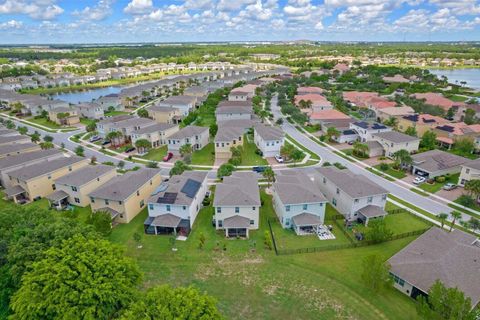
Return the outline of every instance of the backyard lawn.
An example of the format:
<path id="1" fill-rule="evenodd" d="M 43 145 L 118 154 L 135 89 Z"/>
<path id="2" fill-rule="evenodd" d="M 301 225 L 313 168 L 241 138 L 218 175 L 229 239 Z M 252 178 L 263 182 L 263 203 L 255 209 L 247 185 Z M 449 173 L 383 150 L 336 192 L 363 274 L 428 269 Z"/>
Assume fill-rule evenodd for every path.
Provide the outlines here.
<path id="1" fill-rule="evenodd" d="M 439 183 L 440 182 L 435 182 L 431 184 L 427 182 L 425 182 L 419 185 L 418 188 L 431 193 L 435 193 L 439 191 L 445 184 L 450 182 L 451 183 L 457 184 L 458 182 L 459 177 L 459 173 L 451 175 L 450 175 L 448 179 L 445 180 L 445 182 Z"/>
<path id="2" fill-rule="evenodd" d="M 86 118 L 80 118 L 80 122 L 86 126 L 87 126 L 93 123 L 94 125 L 97 121 L 97 120 Z"/>
<path id="3" fill-rule="evenodd" d="M 169 236 L 143 235 L 143 222 L 147 215 L 146 209 L 130 223 L 115 227 L 110 237 L 113 242 L 125 245 L 127 254 L 137 260 L 144 275 L 146 287 L 163 284 L 170 284 L 176 286 L 194 286 L 217 298 L 220 310 L 227 319 L 417 319 L 414 301 L 392 288 L 388 288 L 379 293 L 370 292 L 363 284 L 360 279 L 363 257 L 370 255 L 379 255 L 386 260 L 414 239 L 414 237 L 362 248 L 299 255 L 277 256 L 271 251 L 264 248 L 264 232 L 268 228 L 266 217 L 272 214 L 267 203 L 261 210 L 260 230 L 251 232 L 249 240 L 232 239 L 227 241 L 223 236 L 223 232 L 216 232 L 212 226 L 213 209 L 209 207 L 202 209 L 197 218 L 187 241 L 175 241 L 176 252 L 172 251 L 172 243 Z M 138 244 L 132 239 L 135 233 L 141 234 L 142 249 L 137 248 Z M 204 247 L 199 249 L 199 240 L 202 233 L 206 239 Z M 267 200 L 266 195 L 262 193 L 262 200 Z"/>
<path id="4" fill-rule="evenodd" d="M 254 142 L 253 140 L 253 136 L 251 135 L 244 135 L 244 139 L 242 156 L 242 161 L 240 165 L 241 166 L 250 166 L 263 165 L 267 165 L 268 163 L 264 158 L 256 153 L 257 147 Z"/>
<path id="5" fill-rule="evenodd" d="M 148 153 L 140 157 L 147 160 L 156 161 L 163 161 L 163 157 L 166 156 L 168 147 L 165 145 L 162 146 L 158 148 L 154 148 L 150 149 Z"/>
<path id="6" fill-rule="evenodd" d="M 214 148 L 214 144 L 213 143 L 209 143 L 203 148 L 199 150 L 192 153 L 191 162 L 191 164 L 196 165 L 201 165 L 210 166 L 214 164 L 215 160 Z"/>
<path id="7" fill-rule="evenodd" d="M 103 114 L 107 117 L 122 115 L 130 114 L 128 113 L 130 112 L 118 111 L 108 111 L 110 112 L 106 112 Z"/>

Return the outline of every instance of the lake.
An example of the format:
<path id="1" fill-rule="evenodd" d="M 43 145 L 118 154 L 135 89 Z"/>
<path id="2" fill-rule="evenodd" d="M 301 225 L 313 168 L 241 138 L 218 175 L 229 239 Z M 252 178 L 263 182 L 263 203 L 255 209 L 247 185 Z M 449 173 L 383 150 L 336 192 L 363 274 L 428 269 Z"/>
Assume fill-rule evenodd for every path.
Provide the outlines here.
<path id="1" fill-rule="evenodd" d="M 480 68 L 472 68 L 470 69 L 454 69 L 450 70 L 436 69 L 430 69 L 429 71 L 434 74 L 438 76 L 445 75 L 450 83 L 454 83 L 455 84 L 457 80 L 459 85 L 462 80 L 467 82 L 466 86 L 480 91 Z"/>
<path id="2" fill-rule="evenodd" d="M 52 95 L 53 98 L 65 101 L 74 104 L 86 102 L 90 102 L 93 100 L 105 95 L 119 93 L 122 89 L 122 87 L 112 86 L 108 87 L 78 91 L 63 93 Z"/>

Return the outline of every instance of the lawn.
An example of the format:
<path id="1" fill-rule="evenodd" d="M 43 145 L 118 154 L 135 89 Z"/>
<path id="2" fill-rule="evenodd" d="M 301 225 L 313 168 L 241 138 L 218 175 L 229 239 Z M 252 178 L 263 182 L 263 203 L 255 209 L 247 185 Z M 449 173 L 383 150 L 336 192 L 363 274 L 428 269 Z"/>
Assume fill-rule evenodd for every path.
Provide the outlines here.
<path id="1" fill-rule="evenodd" d="M 393 169 L 390 165 L 388 169 L 388 170 L 385 171 L 380 168 L 381 165 L 379 164 L 377 165 L 376 165 L 373 167 L 384 173 L 394 177 L 398 179 L 402 179 L 402 178 L 406 177 L 406 175 L 404 171 Z"/>
<path id="2" fill-rule="evenodd" d="M 445 180 L 445 182 L 439 183 L 440 182 L 435 182 L 431 184 L 427 182 L 420 184 L 418 187 L 423 190 L 431 193 L 435 193 L 439 191 L 445 184 L 450 182 L 455 184 L 458 183 L 459 176 L 460 174 L 458 173 L 456 174 L 450 175 L 448 179 Z"/>
<path id="3" fill-rule="evenodd" d="M 342 150 L 343 153 L 347 155 L 357 159 L 361 161 L 368 159 L 369 159 L 368 154 L 366 157 L 362 157 L 358 156 L 353 153 L 353 149 L 346 149 Z"/>
<path id="4" fill-rule="evenodd" d="M 33 117 L 25 120 L 43 126 L 47 127 L 51 129 L 59 129 L 66 128 L 68 127 L 63 127 L 51 121 L 50 121 L 46 118 L 35 118 Z"/>
<path id="5" fill-rule="evenodd" d="M 147 160 L 156 161 L 163 161 L 163 157 L 166 156 L 168 148 L 166 145 L 164 145 L 157 148 L 153 148 L 148 151 L 148 153 L 140 157 Z"/>
<path id="6" fill-rule="evenodd" d="M 103 114 L 107 117 L 110 117 L 114 116 L 123 115 L 129 114 L 129 112 L 121 111 L 108 111 L 110 112 L 106 112 Z"/>
<path id="7" fill-rule="evenodd" d="M 370 255 L 379 255 L 385 260 L 411 242 L 414 238 L 404 239 L 362 248 L 299 255 L 275 256 L 273 252 L 263 247 L 264 233 L 267 228 L 266 217 L 272 214 L 267 204 L 259 210 L 261 215 L 260 230 L 251 232 L 249 240 L 223 239 L 223 232 L 216 232 L 211 223 L 213 209 L 208 207 L 201 210 L 195 222 L 188 240 L 184 242 L 176 241 L 175 246 L 179 251 L 174 252 L 168 236 L 148 236 L 143 234 L 143 222 L 147 215 L 146 209 L 130 223 L 115 227 L 110 238 L 113 242 L 125 245 L 127 254 L 135 259 L 144 273 L 145 287 L 163 284 L 169 284 L 177 286 L 194 286 L 216 298 L 220 309 L 227 319 L 401 319 L 417 319 L 414 302 L 393 288 L 389 288 L 379 293 L 370 292 L 360 280 L 363 257 Z M 143 247 L 139 250 L 133 238 L 134 233 L 141 234 Z M 203 249 L 198 248 L 200 234 L 205 235 L 206 241 Z M 266 195 L 262 193 L 262 200 L 266 200 Z M 226 250 L 222 249 L 226 244 Z"/>
<path id="8" fill-rule="evenodd" d="M 474 160 L 478 158 L 478 156 L 477 154 L 467 153 L 462 152 L 456 149 L 440 149 L 443 151 L 447 152 L 463 157 L 473 160 Z"/>
<path id="9" fill-rule="evenodd" d="M 240 164 L 240 166 L 250 166 L 263 165 L 267 165 L 268 163 L 264 158 L 256 153 L 257 147 L 254 142 L 253 140 L 253 136 L 244 135 L 243 149 L 242 156 L 242 160 Z"/>
<path id="10" fill-rule="evenodd" d="M 215 160 L 215 155 L 214 144 L 210 143 L 206 145 L 206 146 L 199 150 L 192 153 L 191 162 L 191 164 L 196 165 L 201 165 L 210 166 L 214 164 Z"/>
<path id="11" fill-rule="evenodd" d="M 83 125 L 87 126 L 93 123 L 94 125 L 97 121 L 97 120 L 86 118 L 81 118 L 80 121 L 80 123 L 85 124 Z"/>

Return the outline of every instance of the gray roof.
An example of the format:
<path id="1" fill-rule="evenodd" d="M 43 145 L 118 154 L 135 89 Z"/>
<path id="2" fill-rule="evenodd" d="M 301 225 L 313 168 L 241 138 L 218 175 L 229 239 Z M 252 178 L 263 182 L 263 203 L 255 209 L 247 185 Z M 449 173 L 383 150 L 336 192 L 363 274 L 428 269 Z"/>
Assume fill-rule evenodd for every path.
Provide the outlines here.
<path id="1" fill-rule="evenodd" d="M 15 185 L 15 186 L 8 188 L 4 189 L 6 190 L 4 191 L 8 198 L 9 197 L 15 196 L 17 195 L 26 192 L 20 185 Z"/>
<path id="2" fill-rule="evenodd" d="M 134 118 L 134 116 L 126 114 L 125 115 L 121 115 L 110 117 L 107 118 L 98 122 L 98 124 L 104 124 L 115 123 L 123 121 Z"/>
<path id="3" fill-rule="evenodd" d="M 438 150 L 431 150 L 418 154 L 412 155 L 413 163 L 415 166 L 426 172 L 432 173 L 433 172 L 454 168 L 469 162 L 469 159 L 449 153 L 444 151 Z"/>
<path id="4" fill-rule="evenodd" d="M 170 107 L 164 106 L 155 105 L 150 107 L 149 108 L 148 106 L 147 111 L 162 112 L 170 112 L 179 111 L 180 109 L 174 107 Z"/>
<path id="5" fill-rule="evenodd" d="M 67 198 L 70 196 L 65 191 L 61 190 L 58 190 L 47 196 L 45 197 L 49 200 L 53 202 L 56 202 Z"/>
<path id="6" fill-rule="evenodd" d="M 240 127 L 231 127 L 221 126 L 223 127 L 219 127 L 216 135 L 214 141 L 217 142 L 229 142 L 233 140 L 238 140 L 240 136 L 241 137 L 242 137 L 244 133 L 244 129 Z"/>
<path id="7" fill-rule="evenodd" d="M 465 163 L 463 166 L 477 170 L 480 170 L 480 159 L 476 159 Z M 1 159 L 0 162 L 1 164 Z M 1 169 L 1 165 L 0 167 Z"/>
<path id="8" fill-rule="evenodd" d="M 169 139 L 182 139 L 193 136 L 203 134 L 206 130 L 208 133 L 209 129 L 210 128 L 206 127 L 202 127 L 193 125 L 182 128 L 178 131 L 170 136 Z"/>
<path id="9" fill-rule="evenodd" d="M 57 159 L 43 161 L 41 162 L 32 164 L 19 169 L 14 170 L 8 173 L 8 175 L 14 178 L 18 178 L 19 180 L 26 181 L 55 171 L 72 165 L 86 160 L 85 158 L 76 156 L 72 156 L 70 157 L 65 157 Z"/>
<path id="10" fill-rule="evenodd" d="M 40 146 L 34 143 L 30 143 L 9 144 L 1 146 L 0 147 L 0 155 L 3 155 L 15 153 L 36 147 L 40 150 Z"/>
<path id="11" fill-rule="evenodd" d="M 157 192 L 157 190 L 154 192 L 148 201 L 150 203 L 158 203 L 159 198 L 165 197 L 165 193 L 176 194 L 175 201 L 170 204 L 183 205 L 190 205 L 193 201 L 195 197 L 191 197 L 186 193 L 184 188 L 187 183 L 191 183 L 188 181 L 194 181 L 198 183 L 202 184 L 207 176 L 208 172 L 204 171 L 186 171 L 180 175 L 172 176 L 168 182 L 165 182 L 159 187 L 162 191 Z M 195 196 L 196 196 L 198 192 L 196 189 Z"/>
<path id="12" fill-rule="evenodd" d="M 248 228 L 250 225 L 250 219 L 242 216 L 236 215 L 228 218 L 224 219 L 223 223 L 223 227 L 227 229 L 232 228 Z"/>
<path id="13" fill-rule="evenodd" d="M 108 213 L 112 216 L 111 217 L 112 220 L 117 217 L 120 213 L 117 211 L 111 208 L 107 207 L 103 207 L 98 209 L 94 212 L 103 212 Z"/>
<path id="14" fill-rule="evenodd" d="M 387 215 L 387 214 L 381 207 L 373 205 L 368 205 L 358 210 L 358 212 L 364 216 L 364 217 L 369 218 L 379 217 Z"/>
<path id="15" fill-rule="evenodd" d="M 151 223 L 152 226 L 166 227 L 175 228 L 178 226 L 181 221 L 181 218 L 175 215 L 171 214 L 165 214 L 154 217 Z"/>
<path id="16" fill-rule="evenodd" d="M 327 201 L 316 184 L 304 173 L 299 170 L 289 170 L 287 171 L 280 171 L 277 173 L 276 182 L 273 184 L 275 192 L 278 196 L 284 205 L 293 204 L 301 204 L 325 202 Z"/>
<path id="17" fill-rule="evenodd" d="M 99 164 L 97 165 L 89 165 L 79 169 L 66 175 L 55 180 L 55 184 L 62 184 L 72 186 L 81 186 L 94 180 L 112 171 L 116 170 L 114 167 L 106 165 Z"/>
<path id="18" fill-rule="evenodd" d="M 375 140 L 371 140 L 373 141 L 368 141 L 364 143 L 369 147 L 370 152 L 372 150 L 379 149 L 383 150 L 383 146 L 377 141 Z"/>
<path id="19" fill-rule="evenodd" d="M 230 176 L 224 178 L 223 183 L 217 185 L 214 198 L 214 207 L 221 206 L 260 206 L 261 202 L 260 201 L 259 189 L 257 180 L 254 174 L 250 172 L 235 172 Z"/>
<path id="20" fill-rule="evenodd" d="M 27 142 L 31 142 L 31 138 L 27 136 L 20 135 L 16 135 L 14 136 L 0 136 L 0 144 L 4 144 L 11 143 L 11 144 L 22 143 L 21 141 L 23 141 L 27 140 Z M 21 142 L 16 142 L 19 141 Z"/>
<path id="21" fill-rule="evenodd" d="M 215 111 L 216 114 L 251 114 L 252 112 L 252 107 L 248 106 L 231 106 L 227 107 L 217 107 Z"/>
<path id="22" fill-rule="evenodd" d="M 140 126 L 146 126 L 156 124 L 156 122 L 148 118 L 147 118 L 136 117 L 132 118 L 117 122 L 114 123 L 114 126 L 118 128 L 128 128 Z"/>
<path id="23" fill-rule="evenodd" d="M 62 152 L 57 149 L 48 149 L 44 150 L 34 151 L 18 155 L 13 155 L 5 157 L 0 160 L 0 170 L 20 165 L 25 164 L 32 161 L 35 161 L 52 156 L 61 154 Z"/>
<path id="24" fill-rule="evenodd" d="M 143 134 L 155 132 L 161 132 L 172 128 L 178 126 L 175 124 L 159 123 L 155 123 L 155 124 L 147 126 L 138 130 L 134 131 L 133 130 L 133 134 Z"/>
<path id="25" fill-rule="evenodd" d="M 179 95 L 177 96 L 171 96 L 162 101 L 157 104 L 162 105 L 176 105 L 193 104 L 197 101 L 195 96 L 185 95 Z"/>
<path id="26" fill-rule="evenodd" d="M 292 216 L 293 223 L 297 226 L 306 226 L 317 225 L 321 224 L 321 219 L 316 215 L 309 213 L 304 212 L 293 217 Z"/>
<path id="27" fill-rule="evenodd" d="M 318 168 L 316 169 L 319 174 L 329 180 L 341 190 L 347 194 L 352 198 L 359 198 L 382 194 L 388 194 L 387 190 L 371 181 L 363 175 L 355 174 L 347 169 L 342 170 L 332 166 Z M 317 183 L 320 185 L 320 190 L 322 188 L 323 181 L 319 180 Z"/>
<path id="28" fill-rule="evenodd" d="M 137 171 L 130 171 L 121 176 L 118 176 L 110 180 L 106 183 L 89 194 L 90 197 L 119 201 L 124 201 L 137 191 L 141 187 L 161 172 L 157 169 L 144 168 Z"/>
<path id="29" fill-rule="evenodd" d="M 2 128 L 0 130 L 0 136 L 8 135 L 10 134 L 14 134 L 14 133 L 18 135 L 18 132 L 15 130 L 13 130 Z"/>
<path id="30" fill-rule="evenodd" d="M 256 122 L 255 120 L 247 119 L 242 119 L 238 120 L 231 120 L 217 121 L 218 128 L 225 127 L 238 127 L 244 129 L 242 130 L 247 130 L 248 128 L 252 128 Z"/>
<path id="31" fill-rule="evenodd" d="M 264 140 L 269 140 L 267 141 L 275 140 L 279 140 L 283 138 L 284 134 L 283 130 L 277 127 L 269 126 L 262 124 L 256 124 L 254 128 L 256 133 Z"/>
<path id="32" fill-rule="evenodd" d="M 456 287 L 463 292 L 468 297 L 472 298 L 472 306 L 474 306 L 480 301 L 480 279 L 479 275 L 480 265 L 480 247 L 478 243 L 476 236 L 471 235 L 457 229 L 449 232 L 436 227 L 433 227 L 388 260 L 391 267 L 391 272 L 423 291 L 427 292 L 436 280 L 440 280 L 446 287 Z"/>
<path id="33" fill-rule="evenodd" d="M 371 134 L 375 137 L 381 138 L 390 141 L 394 143 L 401 143 L 408 142 L 417 141 L 420 139 L 397 131 L 390 131 L 388 132 L 384 132 Z"/>
<path id="34" fill-rule="evenodd" d="M 237 106 L 244 107 L 252 107 L 252 101 L 250 100 L 246 100 L 248 101 L 222 101 L 218 104 L 217 108 L 232 107 L 239 107 Z"/>

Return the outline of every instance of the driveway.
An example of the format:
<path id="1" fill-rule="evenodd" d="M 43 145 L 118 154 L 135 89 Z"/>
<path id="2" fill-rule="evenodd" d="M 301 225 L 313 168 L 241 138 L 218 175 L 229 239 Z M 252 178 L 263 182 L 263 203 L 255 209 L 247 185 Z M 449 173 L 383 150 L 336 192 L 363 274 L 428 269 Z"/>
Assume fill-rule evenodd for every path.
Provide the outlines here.
<path id="1" fill-rule="evenodd" d="M 448 200 L 453 201 L 455 200 L 462 195 L 468 193 L 462 187 L 458 187 L 458 188 L 448 191 L 442 189 L 435 193 L 435 195 L 439 196 Z"/>

